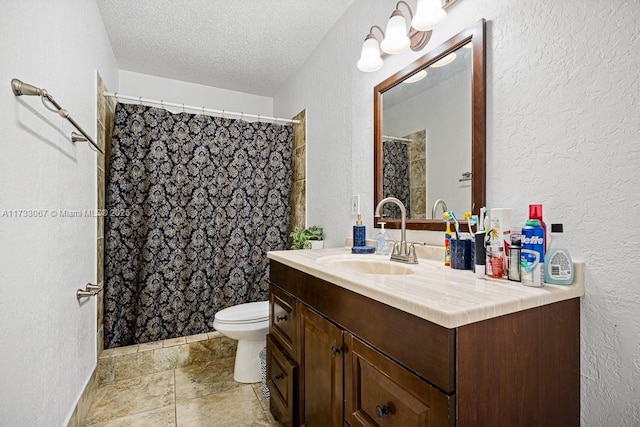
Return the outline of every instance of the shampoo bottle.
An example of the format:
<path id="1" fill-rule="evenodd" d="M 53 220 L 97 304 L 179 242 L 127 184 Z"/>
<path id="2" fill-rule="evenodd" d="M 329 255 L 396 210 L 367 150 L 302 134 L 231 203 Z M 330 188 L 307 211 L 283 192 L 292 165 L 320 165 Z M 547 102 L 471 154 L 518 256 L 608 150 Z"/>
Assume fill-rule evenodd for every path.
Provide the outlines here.
<path id="1" fill-rule="evenodd" d="M 569 285 L 573 283 L 574 273 L 574 268 L 570 254 L 564 245 L 563 236 L 563 224 L 551 224 L 551 239 L 545 256 L 544 271 L 544 279 L 547 284 Z"/>

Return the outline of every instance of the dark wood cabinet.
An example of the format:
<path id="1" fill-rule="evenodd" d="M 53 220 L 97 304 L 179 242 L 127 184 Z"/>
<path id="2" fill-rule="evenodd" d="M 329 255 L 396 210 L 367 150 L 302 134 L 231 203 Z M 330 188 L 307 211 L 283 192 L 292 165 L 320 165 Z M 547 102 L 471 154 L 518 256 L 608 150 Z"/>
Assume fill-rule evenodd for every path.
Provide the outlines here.
<path id="1" fill-rule="evenodd" d="M 293 425 L 294 420 L 294 416 L 297 411 L 296 404 L 295 406 L 298 381 L 297 374 L 297 366 L 280 348 L 269 334 L 267 337 L 267 358 L 268 362 L 266 375 L 267 383 L 270 393 L 270 406 L 272 414 L 285 425 Z"/>
<path id="2" fill-rule="evenodd" d="M 296 345 L 297 341 L 297 330 L 298 326 L 297 319 L 295 299 L 290 295 L 276 287 L 270 288 L 270 333 L 289 354 L 295 357 L 297 350 Z"/>
<path id="3" fill-rule="evenodd" d="M 343 378 L 343 335 L 342 330 L 322 316 L 302 304 L 300 308 L 301 338 L 301 357 L 300 361 L 302 374 L 300 384 L 301 391 L 300 418 L 300 424 L 309 427 L 342 426 Z"/>
<path id="4" fill-rule="evenodd" d="M 578 298 L 546 305 L 451 329 L 445 328 L 272 260 L 270 293 L 271 315 L 267 360 L 272 414 L 285 426 L 325 427 L 330 426 L 465 426 L 527 425 L 532 426 L 579 426 L 580 358 L 579 350 L 580 310 Z"/>
<path id="5" fill-rule="evenodd" d="M 451 425 L 450 412 L 452 397 L 440 391 L 349 333 L 345 335 L 347 350 L 345 354 L 345 419 L 351 426 L 392 426 L 415 427 L 442 426 Z"/>

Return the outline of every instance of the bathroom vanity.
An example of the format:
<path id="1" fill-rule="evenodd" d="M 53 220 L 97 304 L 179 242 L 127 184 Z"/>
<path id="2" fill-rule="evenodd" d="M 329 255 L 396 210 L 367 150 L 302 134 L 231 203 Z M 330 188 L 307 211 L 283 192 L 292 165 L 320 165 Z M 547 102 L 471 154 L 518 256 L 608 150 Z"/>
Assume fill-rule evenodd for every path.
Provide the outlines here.
<path id="1" fill-rule="evenodd" d="M 451 270 L 434 261 L 422 260 L 415 266 L 408 266 L 371 255 L 351 255 L 347 249 L 327 249 L 318 251 L 270 251 L 270 332 L 267 338 L 267 381 L 271 395 L 271 413 L 285 426 L 481 426 L 486 425 L 579 426 L 580 356 L 579 352 L 580 298 L 584 293 L 583 265 L 577 263 L 575 285 L 530 288 L 504 280 L 477 280 L 470 271 Z"/>

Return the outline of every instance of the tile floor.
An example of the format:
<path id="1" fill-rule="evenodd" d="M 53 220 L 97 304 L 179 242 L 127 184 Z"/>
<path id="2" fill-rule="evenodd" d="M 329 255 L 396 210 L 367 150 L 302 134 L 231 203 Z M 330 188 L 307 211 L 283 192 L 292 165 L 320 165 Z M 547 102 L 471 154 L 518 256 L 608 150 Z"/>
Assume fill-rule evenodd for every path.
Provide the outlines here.
<path id="1" fill-rule="evenodd" d="M 262 384 L 237 384 L 233 379 L 234 357 L 223 351 L 215 359 L 204 361 L 201 357 L 193 360 L 189 354 L 190 346 L 193 353 L 193 341 L 188 338 L 180 344 L 179 354 L 186 355 L 181 359 L 192 363 L 178 363 L 171 366 L 163 362 L 154 366 L 147 363 L 164 348 L 162 343 L 141 345 L 136 348 L 107 350 L 105 356 L 101 356 L 101 362 L 113 362 L 105 365 L 115 365 L 115 374 L 110 378 L 104 375 L 84 425 L 109 427 L 120 426 L 166 426 L 189 427 L 210 426 L 231 427 L 254 426 L 281 426 L 270 414 L 268 401 L 262 396 Z M 137 354 L 141 363 L 138 376 L 130 375 L 136 368 L 127 363 L 126 376 L 118 376 L 118 356 L 131 358 L 131 354 Z M 216 348 L 225 347 L 225 339 L 214 335 L 212 339 L 198 341 L 200 350 L 203 346 Z M 166 347 L 176 348 L 175 343 L 167 342 Z M 160 370 L 164 367 L 169 367 L 174 369 Z"/>

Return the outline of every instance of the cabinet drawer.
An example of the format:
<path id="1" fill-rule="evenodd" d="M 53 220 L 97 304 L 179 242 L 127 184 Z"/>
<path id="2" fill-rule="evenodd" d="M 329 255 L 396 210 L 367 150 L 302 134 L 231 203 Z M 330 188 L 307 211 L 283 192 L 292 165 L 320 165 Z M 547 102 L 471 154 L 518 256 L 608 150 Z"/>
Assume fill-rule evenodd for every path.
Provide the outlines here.
<path id="1" fill-rule="evenodd" d="M 271 335 L 267 335 L 266 347 L 267 349 L 267 371 L 266 373 L 267 383 L 270 393 L 270 409 L 275 418 L 285 426 L 290 426 L 294 425 L 295 400 L 295 386 L 297 383 L 297 368 L 295 364 L 287 358 L 276 342 L 273 339 Z"/>
<path id="2" fill-rule="evenodd" d="M 270 324 L 269 332 L 278 343 L 292 356 L 296 356 L 296 346 L 297 338 L 296 319 L 297 315 L 296 310 L 295 301 L 292 296 L 272 284 L 270 287 Z"/>
<path id="3" fill-rule="evenodd" d="M 345 358 L 345 382 L 346 396 L 345 419 L 352 426 L 396 426 L 403 427 L 450 426 L 454 426 L 454 398 L 443 393 L 361 341 L 349 334 L 345 334 L 345 339 L 348 343 Z"/>

